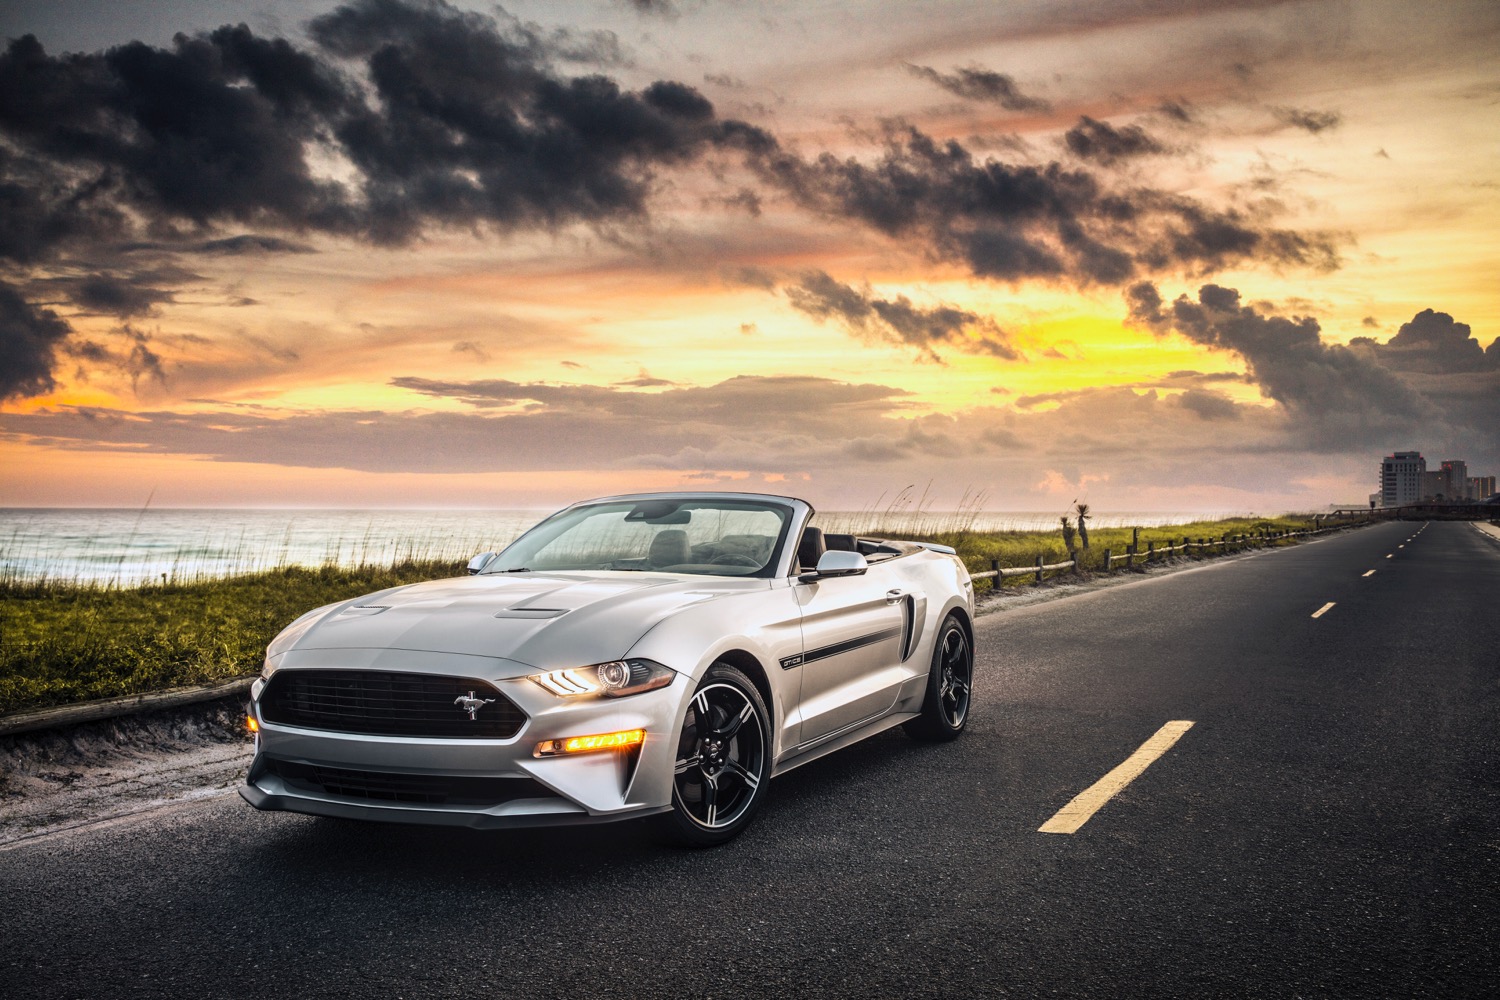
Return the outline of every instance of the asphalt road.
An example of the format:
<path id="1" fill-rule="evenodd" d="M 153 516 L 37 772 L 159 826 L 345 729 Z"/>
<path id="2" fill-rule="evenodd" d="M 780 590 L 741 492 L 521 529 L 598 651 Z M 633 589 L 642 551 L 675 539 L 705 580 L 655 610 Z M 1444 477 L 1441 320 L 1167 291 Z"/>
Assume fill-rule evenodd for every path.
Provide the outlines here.
<path id="1" fill-rule="evenodd" d="M 1500 987 L 1500 543 L 1466 524 L 1433 523 L 1409 542 L 1418 525 L 1391 524 L 980 619 L 978 689 L 970 730 L 957 743 L 925 748 L 894 732 L 780 778 L 760 820 L 733 845 L 707 852 L 662 851 L 633 826 L 491 834 L 343 823 L 255 812 L 235 798 L 219 798 L 22 844 L 0 853 L 0 993 L 7 997 L 256 996 L 719 997 L 752 996 L 1497 996 Z M 1037 832 L 1046 820 L 1173 719 L 1194 722 L 1182 739 L 1071 836 Z"/>

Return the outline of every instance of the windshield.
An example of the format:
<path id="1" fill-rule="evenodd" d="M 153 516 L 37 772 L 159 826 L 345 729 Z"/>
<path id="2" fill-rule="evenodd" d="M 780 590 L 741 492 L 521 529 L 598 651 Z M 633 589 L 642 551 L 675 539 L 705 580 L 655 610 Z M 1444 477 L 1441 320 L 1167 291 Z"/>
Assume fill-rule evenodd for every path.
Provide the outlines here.
<path id="1" fill-rule="evenodd" d="M 775 571 L 775 559 L 791 516 L 791 507 L 741 500 L 651 498 L 595 504 L 569 509 L 547 519 L 506 548 L 483 572 L 487 574 L 533 570 L 628 570 L 731 576 L 769 576 Z"/>

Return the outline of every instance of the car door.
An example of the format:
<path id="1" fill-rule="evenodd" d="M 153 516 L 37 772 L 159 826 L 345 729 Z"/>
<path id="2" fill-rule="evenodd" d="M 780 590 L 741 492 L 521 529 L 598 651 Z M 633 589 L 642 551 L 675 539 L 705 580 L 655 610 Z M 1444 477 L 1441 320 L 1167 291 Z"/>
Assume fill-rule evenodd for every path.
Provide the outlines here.
<path id="1" fill-rule="evenodd" d="M 876 563 L 865 574 L 796 583 L 794 589 L 802 614 L 803 655 L 797 669 L 802 672 L 798 710 L 801 724 L 799 744 L 805 746 L 889 711 L 908 672 L 902 668 L 903 648 L 910 629 L 910 596 L 889 568 Z"/>

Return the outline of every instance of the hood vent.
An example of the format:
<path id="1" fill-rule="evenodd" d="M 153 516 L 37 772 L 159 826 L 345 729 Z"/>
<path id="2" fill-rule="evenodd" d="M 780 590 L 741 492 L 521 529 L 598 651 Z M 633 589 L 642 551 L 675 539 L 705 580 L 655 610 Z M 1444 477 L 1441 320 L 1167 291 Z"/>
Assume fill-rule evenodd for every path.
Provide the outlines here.
<path id="1" fill-rule="evenodd" d="M 568 609 L 520 608 L 511 608 L 496 612 L 493 617 L 501 619 L 549 619 L 558 617 L 566 613 Z"/>

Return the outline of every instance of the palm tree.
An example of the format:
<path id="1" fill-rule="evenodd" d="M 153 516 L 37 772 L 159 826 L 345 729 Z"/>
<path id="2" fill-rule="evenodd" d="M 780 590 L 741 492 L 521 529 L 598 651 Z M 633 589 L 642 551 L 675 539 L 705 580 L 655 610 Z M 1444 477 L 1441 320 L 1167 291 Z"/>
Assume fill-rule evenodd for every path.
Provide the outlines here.
<path id="1" fill-rule="evenodd" d="M 1062 516 L 1060 519 L 1064 543 L 1070 557 L 1073 557 L 1075 550 L 1075 531 L 1073 526 L 1067 516 Z"/>
<path id="2" fill-rule="evenodd" d="M 1089 550 L 1089 539 L 1086 521 L 1090 515 L 1090 506 L 1086 503 L 1075 502 L 1075 509 L 1077 516 L 1077 529 L 1081 540 L 1082 546 L 1085 550 Z"/>

